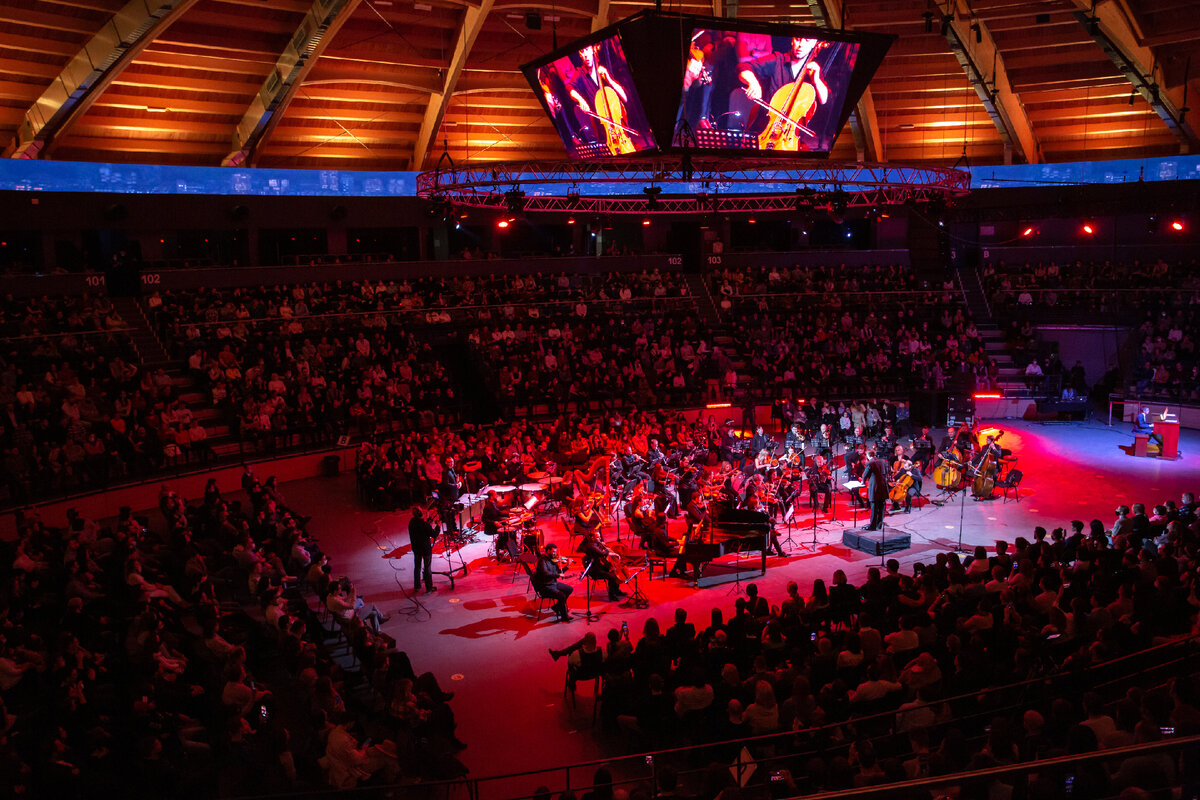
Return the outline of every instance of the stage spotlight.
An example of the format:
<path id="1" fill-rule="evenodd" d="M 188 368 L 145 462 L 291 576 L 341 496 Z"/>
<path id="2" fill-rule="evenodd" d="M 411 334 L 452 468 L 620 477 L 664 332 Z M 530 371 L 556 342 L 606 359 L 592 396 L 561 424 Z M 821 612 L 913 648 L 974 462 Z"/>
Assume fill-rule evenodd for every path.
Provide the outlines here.
<path id="1" fill-rule="evenodd" d="M 1177 232 L 1181 232 L 1185 230 L 1185 226 L 1184 222 L 1180 219 L 1176 219 L 1171 222 L 1171 226 L 1172 230 Z"/>
<path id="2" fill-rule="evenodd" d="M 507 210 L 511 213 L 518 214 L 524 210 L 525 206 L 525 193 L 517 187 L 505 192 L 504 197 Z"/>
<path id="3" fill-rule="evenodd" d="M 705 207 L 710 203 L 710 197 L 708 191 L 701 191 L 696 193 L 695 200 L 698 206 Z"/>
<path id="4" fill-rule="evenodd" d="M 1029 238 L 1035 234 L 1035 228 L 1031 226 L 1026 226 L 1021 232 L 1021 236 L 1024 238 Z"/>
<path id="5" fill-rule="evenodd" d="M 1084 222 L 1082 225 L 1081 230 L 1084 234 L 1088 235 L 1092 235 L 1095 233 L 1095 229 L 1094 225 L 1090 222 Z"/>
<path id="6" fill-rule="evenodd" d="M 653 186 L 643 187 L 643 192 L 646 197 L 647 203 L 648 210 L 657 210 L 659 207 L 659 197 L 662 191 L 661 187 Z"/>
<path id="7" fill-rule="evenodd" d="M 647 226 L 651 225 L 651 219 L 647 217 L 648 218 L 643 218 L 642 223 L 643 226 Z"/>
<path id="8" fill-rule="evenodd" d="M 574 208 L 578 205 L 580 198 L 580 193 L 577 187 L 573 187 L 566 192 L 566 204 L 568 208 Z"/>
<path id="9" fill-rule="evenodd" d="M 747 220 L 748 224 L 756 224 L 757 220 L 754 218 L 750 218 Z"/>
<path id="10" fill-rule="evenodd" d="M 576 219 L 572 216 L 570 216 L 566 221 L 568 225 L 572 225 L 576 224 Z"/>
<path id="11" fill-rule="evenodd" d="M 504 229 L 509 228 L 510 224 L 509 220 L 505 219 L 500 219 L 495 225 L 500 229 Z"/>

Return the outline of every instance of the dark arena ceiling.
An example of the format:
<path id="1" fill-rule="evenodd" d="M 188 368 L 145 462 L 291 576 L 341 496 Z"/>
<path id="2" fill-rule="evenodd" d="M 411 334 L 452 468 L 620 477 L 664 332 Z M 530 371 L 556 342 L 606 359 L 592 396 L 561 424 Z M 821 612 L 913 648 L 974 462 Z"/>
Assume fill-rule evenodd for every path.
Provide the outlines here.
<path id="1" fill-rule="evenodd" d="M 202 165 L 239 164 L 299 168 L 419 170 L 433 167 L 446 142 L 455 162 L 561 158 L 563 147 L 517 67 L 559 45 L 649 7 L 625 0 L 480 0 L 3 0 L 0 4 L 0 125 L 5 156 L 65 160 Z M 667 4 L 663 10 L 886 32 L 899 36 L 834 150 L 834 158 L 949 165 L 965 152 L 971 164 L 1099 160 L 1200 152 L 1200 3 L 1193 0 L 797 0 L 716 0 Z"/>

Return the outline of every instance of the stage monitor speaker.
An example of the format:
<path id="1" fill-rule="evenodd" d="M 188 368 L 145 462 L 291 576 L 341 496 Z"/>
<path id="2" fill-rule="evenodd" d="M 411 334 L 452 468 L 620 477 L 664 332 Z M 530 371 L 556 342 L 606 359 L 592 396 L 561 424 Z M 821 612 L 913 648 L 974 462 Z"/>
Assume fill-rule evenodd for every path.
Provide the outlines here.
<path id="1" fill-rule="evenodd" d="M 947 400 L 947 426 L 956 426 L 973 423 L 975 416 L 975 405 L 974 398 L 969 394 L 949 394 Z"/>
<path id="2" fill-rule="evenodd" d="M 908 533 L 894 532 L 883 534 L 877 531 L 867 531 L 859 529 L 846 529 L 843 533 L 843 544 L 853 549 L 876 556 L 907 550 L 911 547 L 911 537 Z"/>

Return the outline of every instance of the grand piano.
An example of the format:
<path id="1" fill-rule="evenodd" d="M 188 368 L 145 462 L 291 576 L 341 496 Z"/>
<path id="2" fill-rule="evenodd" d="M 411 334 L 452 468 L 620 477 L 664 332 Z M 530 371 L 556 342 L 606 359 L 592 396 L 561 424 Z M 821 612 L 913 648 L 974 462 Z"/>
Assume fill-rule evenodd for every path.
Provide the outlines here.
<path id="1" fill-rule="evenodd" d="M 762 575 L 766 574 L 768 536 L 771 530 L 770 517 L 764 512 L 732 509 L 723 503 L 713 503 L 712 524 L 709 529 L 701 532 L 694 541 L 687 543 L 682 554 L 689 565 L 701 569 L 716 558 L 733 553 L 759 552 Z"/>

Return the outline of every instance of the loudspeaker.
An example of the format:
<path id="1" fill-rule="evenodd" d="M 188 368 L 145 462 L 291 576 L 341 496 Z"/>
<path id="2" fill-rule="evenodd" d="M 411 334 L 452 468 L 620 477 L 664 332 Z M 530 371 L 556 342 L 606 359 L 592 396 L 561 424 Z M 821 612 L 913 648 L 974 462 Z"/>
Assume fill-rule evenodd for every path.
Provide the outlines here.
<path id="1" fill-rule="evenodd" d="M 911 547 L 911 537 L 908 533 L 894 532 L 885 534 L 877 531 L 868 531 L 857 529 L 846 529 L 843 534 L 843 544 L 853 549 L 876 556 L 907 550 Z"/>

